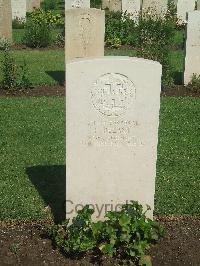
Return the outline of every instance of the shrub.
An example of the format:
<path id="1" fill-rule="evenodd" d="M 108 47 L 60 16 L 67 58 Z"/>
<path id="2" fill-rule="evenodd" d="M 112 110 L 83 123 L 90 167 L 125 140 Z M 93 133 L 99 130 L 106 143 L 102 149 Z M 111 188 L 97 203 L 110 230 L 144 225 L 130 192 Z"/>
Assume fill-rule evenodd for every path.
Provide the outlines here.
<path id="1" fill-rule="evenodd" d="M 137 28 L 135 22 L 131 19 L 129 14 L 120 12 L 114 12 L 106 11 L 106 26 L 105 35 L 106 45 L 113 48 L 118 48 L 122 45 L 135 45 L 136 41 Z"/>
<path id="2" fill-rule="evenodd" d="M 29 13 L 28 18 L 30 20 L 36 24 L 40 24 L 40 25 L 44 23 L 48 24 L 52 26 L 60 25 L 64 25 L 64 21 L 61 16 L 60 14 L 53 14 L 53 12 L 51 11 L 45 11 L 42 9 L 37 9 L 33 12 Z"/>
<path id="3" fill-rule="evenodd" d="M 158 223 L 147 218 L 143 209 L 137 202 L 131 201 L 131 203 L 123 205 L 120 211 L 107 212 L 104 221 L 93 222 L 91 217 L 94 212 L 89 206 L 85 206 L 82 210 L 78 211 L 77 216 L 72 221 L 71 225 L 68 220 L 61 225 L 51 225 L 47 227 L 47 234 L 61 250 L 68 254 L 80 253 L 95 250 L 97 250 L 101 253 L 112 257 L 117 256 L 117 257 L 122 256 L 122 257 L 131 258 L 136 261 L 144 260 L 145 251 L 150 248 L 150 244 L 158 240 L 163 234 L 163 228 Z"/>
<path id="4" fill-rule="evenodd" d="M 200 75 L 194 74 L 193 75 L 191 80 L 186 87 L 189 91 L 196 93 L 200 93 Z"/>
<path id="5" fill-rule="evenodd" d="M 38 24 L 31 20 L 28 20 L 26 24 L 25 30 L 23 38 L 23 43 L 27 46 L 33 48 L 38 48 L 45 47 L 49 46 L 52 42 L 52 26 L 49 24 L 45 22 Z"/>
<path id="6" fill-rule="evenodd" d="M 1 67 L 3 79 L 0 85 L 1 88 L 10 90 L 19 89 L 26 89 L 31 87 L 32 85 L 29 79 L 28 75 L 28 71 L 27 66 L 25 60 L 22 65 L 17 66 L 13 55 L 11 51 L 7 50 L 5 50 L 3 55 L 3 59 L 1 63 L 2 63 Z"/>
<path id="7" fill-rule="evenodd" d="M 176 26 L 175 22 L 171 18 L 167 16 L 163 18 L 155 14 L 150 13 L 146 12 L 146 13 L 143 12 L 140 16 L 138 26 L 138 42 L 137 44 L 138 48 L 137 55 L 147 59 L 149 59 L 160 62 L 163 67 L 163 75 L 162 77 L 163 81 L 163 85 L 167 86 L 172 84 L 173 82 L 172 76 L 170 70 L 171 69 L 170 62 L 170 55 L 171 47 L 173 46 L 174 38 L 176 31 Z"/>
<path id="8" fill-rule="evenodd" d="M 101 8 L 102 4 L 102 1 L 100 0 L 91 0 L 90 4 L 91 2 L 91 8 Z"/>
<path id="9" fill-rule="evenodd" d="M 167 86 L 173 83 L 172 75 L 170 71 L 171 67 L 170 62 L 170 52 L 174 42 L 176 31 L 176 27 L 177 19 L 172 5 L 164 17 L 158 16 L 152 9 L 151 12 L 147 11 L 140 12 L 138 16 L 138 21 L 134 21 L 129 14 L 125 13 L 117 12 L 112 12 L 106 11 L 106 32 L 105 37 L 106 45 L 114 48 L 118 48 L 122 45 L 128 45 L 133 47 L 136 51 L 137 56 L 157 61 L 161 63 L 163 67 L 163 85 Z"/>
<path id="10" fill-rule="evenodd" d="M 45 0 L 41 3 L 41 7 L 45 10 L 52 10 L 56 9 L 57 4 L 57 0 Z"/>

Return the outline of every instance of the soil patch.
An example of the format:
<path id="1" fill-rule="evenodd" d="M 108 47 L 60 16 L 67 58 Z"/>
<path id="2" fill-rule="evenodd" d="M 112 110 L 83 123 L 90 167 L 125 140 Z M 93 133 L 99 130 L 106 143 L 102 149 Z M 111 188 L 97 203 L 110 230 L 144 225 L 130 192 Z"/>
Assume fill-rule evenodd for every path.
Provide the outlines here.
<path id="1" fill-rule="evenodd" d="M 64 48 L 65 47 L 61 46 L 55 44 L 51 44 L 53 45 L 46 47 L 42 48 L 44 47 L 38 48 L 40 47 L 36 48 L 32 48 L 25 46 L 27 45 L 19 44 L 15 44 L 13 45 L 12 46 L 12 50 L 20 50 L 35 51 L 41 51 L 56 50 L 63 50 L 64 52 Z"/>
<path id="2" fill-rule="evenodd" d="M 0 89 L 0 97 L 5 96 L 11 96 L 23 97 L 28 96 L 26 97 L 34 96 L 32 97 L 47 96 L 65 96 L 65 86 L 58 85 L 56 86 L 39 86 L 37 87 L 24 90 L 15 90 L 11 91 Z M 200 92 L 198 93 L 194 93 L 189 91 L 183 86 L 177 86 L 173 88 L 165 89 L 161 92 L 161 96 L 168 97 L 200 97 Z"/>
<path id="3" fill-rule="evenodd" d="M 64 96 L 65 94 L 65 87 L 63 86 L 41 86 L 37 87 L 24 90 L 11 90 L 13 91 L 4 90 L 0 89 L 0 97 L 8 96 L 11 97 L 30 97 L 49 96 Z"/>
<path id="4" fill-rule="evenodd" d="M 44 224 L 38 223 L 23 223 L 14 224 L 0 223 L 0 256 L 1 266 L 8 265 L 32 266 L 33 265 L 57 265 L 55 266 L 70 265 L 119 265 L 118 261 L 109 259 L 105 257 L 101 258 L 89 255 L 79 259 L 67 258 L 56 249 L 52 245 L 51 241 L 44 236 Z M 170 217 L 165 217 L 157 219 L 164 225 L 166 231 L 165 236 L 157 245 L 153 246 L 150 252 L 154 266 L 181 266 L 185 265 L 200 266 L 200 257 L 199 253 L 200 247 L 200 217 L 186 217 L 182 218 Z M 130 265 L 135 265 L 131 263 Z"/>

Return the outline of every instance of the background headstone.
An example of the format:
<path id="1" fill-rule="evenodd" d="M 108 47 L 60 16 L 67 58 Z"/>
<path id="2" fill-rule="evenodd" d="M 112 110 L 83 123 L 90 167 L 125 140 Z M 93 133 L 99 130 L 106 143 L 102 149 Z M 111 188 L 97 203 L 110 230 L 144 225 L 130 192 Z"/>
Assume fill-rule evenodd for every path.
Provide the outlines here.
<path id="1" fill-rule="evenodd" d="M 161 16 L 166 13 L 166 12 L 168 8 L 168 0 L 143 0 L 142 8 L 145 12 L 145 10 L 151 11 L 151 12 Z"/>
<path id="2" fill-rule="evenodd" d="M 197 0 L 197 10 L 200 10 L 200 0 Z"/>
<path id="3" fill-rule="evenodd" d="M 194 11 L 195 9 L 195 2 L 197 1 L 193 0 L 178 0 L 177 5 L 177 16 L 180 21 L 180 25 L 182 23 L 186 23 L 187 21 L 187 13 L 191 11 Z"/>
<path id="4" fill-rule="evenodd" d="M 191 79 L 193 74 L 197 74 L 200 75 L 200 11 L 194 11 L 188 13 L 187 36 L 186 45 L 185 70 L 184 75 L 184 82 L 186 86 L 189 83 Z"/>
<path id="5" fill-rule="evenodd" d="M 78 8 L 90 8 L 90 0 L 69 0 L 65 1 L 65 9 Z"/>
<path id="6" fill-rule="evenodd" d="M 126 200 L 137 200 L 144 205 L 149 204 L 152 208 L 148 215 L 152 217 L 154 203 L 157 150 L 161 81 L 161 67 L 159 63 L 144 59 L 124 57 L 102 57 L 90 59 L 75 60 L 66 64 L 66 111 L 67 115 L 66 120 L 67 163 L 67 185 L 66 189 L 67 205 L 67 217 L 73 217 L 75 213 L 68 213 L 78 204 L 97 204 L 98 208 L 104 207 L 100 217 L 96 214 L 96 218 L 103 218 L 106 204 L 113 204 L 114 208 L 118 204 L 126 203 Z M 69 200 L 74 203 L 68 205 Z"/>
<path id="7" fill-rule="evenodd" d="M 41 0 L 27 0 L 27 12 L 32 12 L 35 10 L 33 9 L 37 9 L 40 8 Z"/>
<path id="8" fill-rule="evenodd" d="M 105 12 L 99 9 L 76 9 L 70 9 L 66 10 L 65 17 L 65 50 L 66 60 L 77 58 L 97 56 L 104 56 L 104 46 L 105 24 Z"/>
<path id="9" fill-rule="evenodd" d="M 137 21 L 141 6 L 141 4 L 140 0 L 122 0 L 122 10 L 123 12 L 127 11 L 127 13 L 131 14 L 131 18 L 135 20 L 136 21 Z"/>
<path id="10" fill-rule="evenodd" d="M 0 38 L 3 38 L 1 37 L 11 40 L 12 38 L 12 18 L 11 1 L 9 0 L 0 0 Z"/>
<path id="11" fill-rule="evenodd" d="M 17 18 L 20 19 L 24 19 L 26 18 L 27 4 L 27 0 L 11 0 L 12 12 L 12 17 L 13 19 Z"/>
<path id="12" fill-rule="evenodd" d="M 117 12 L 118 11 L 122 11 L 122 0 L 102 0 L 102 8 L 105 9 L 107 8 L 111 11 Z"/>

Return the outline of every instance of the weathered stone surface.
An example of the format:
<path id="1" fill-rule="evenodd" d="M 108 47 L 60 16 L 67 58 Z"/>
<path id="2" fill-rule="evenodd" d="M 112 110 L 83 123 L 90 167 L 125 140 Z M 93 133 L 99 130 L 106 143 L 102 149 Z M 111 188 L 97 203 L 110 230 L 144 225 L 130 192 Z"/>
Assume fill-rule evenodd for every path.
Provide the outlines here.
<path id="1" fill-rule="evenodd" d="M 12 38 L 12 18 L 11 1 L 9 0 L 0 0 L 0 38 L 5 38 L 11 40 Z"/>
<path id="2" fill-rule="evenodd" d="M 197 10 L 200 10 L 200 0 L 197 0 Z"/>
<path id="3" fill-rule="evenodd" d="M 27 12 L 32 12 L 36 9 L 40 8 L 41 0 L 27 0 Z"/>
<path id="4" fill-rule="evenodd" d="M 105 12 L 101 10 L 97 9 L 76 9 L 72 9 L 66 10 L 65 20 L 66 24 L 65 28 L 65 32 L 66 43 L 65 41 L 66 49 L 65 51 L 66 55 L 66 60 L 77 58 L 96 56 L 104 56 L 104 46 L 105 24 Z"/>
<path id="5" fill-rule="evenodd" d="M 66 64 L 66 125 L 67 159 L 66 163 L 67 169 L 66 195 L 67 199 L 67 217 L 75 216 L 75 207 L 79 204 L 95 204 L 95 217 L 99 219 L 105 215 L 105 209 L 110 210 L 112 204 L 114 210 L 117 205 L 130 200 L 137 200 L 144 205 L 148 204 L 154 209 L 154 201 L 156 166 L 160 101 L 161 79 L 161 65 L 156 62 L 137 58 L 121 57 L 102 57 L 83 60 L 75 60 Z M 98 208 L 103 210 L 98 215 Z M 152 210 L 148 215 L 152 217 Z"/>
<path id="6" fill-rule="evenodd" d="M 105 9 L 107 8 L 111 11 L 117 12 L 118 11 L 122 11 L 122 0 L 102 0 L 102 8 Z"/>
<path id="7" fill-rule="evenodd" d="M 142 9 L 156 14 L 157 15 L 161 15 L 161 16 L 165 14 L 168 8 L 168 0 L 143 0 Z"/>
<path id="8" fill-rule="evenodd" d="M 178 0 L 177 5 L 177 17 L 178 17 L 180 21 L 180 25 L 182 23 L 186 23 L 187 19 L 187 13 L 191 11 L 194 11 L 195 9 L 195 0 Z"/>
<path id="9" fill-rule="evenodd" d="M 78 8 L 90 8 L 90 0 L 69 0 L 65 1 L 65 9 Z"/>
<path id="10" fill-rule="evenodd" d="M 131 14 L 132 20 L 133 18 L 136 22 L 138 20 L 138 16 L 140 11 L 141 5 L 141 4 L 140 0 L 122 0 L 122 11 L 125 12 L 125 11 L 130 14 Z"/>
<path id="11" fill-rule="evenodd" d="M 12 12 L 12 18 L 14 19 L 16 18 L 21 19 L 25 19 L 26 15 L 27 7 L 27 0 L 11 0 Z"/>
<path id="12" fill-rule="evenodd" d="M 194 73 L 200 75 L 200 11 L 194 11 L 188 13 L 187 36 L 186 45 L 185 70 L 184 75 L 184 82 L 186 86 L 190 81 Z"/>

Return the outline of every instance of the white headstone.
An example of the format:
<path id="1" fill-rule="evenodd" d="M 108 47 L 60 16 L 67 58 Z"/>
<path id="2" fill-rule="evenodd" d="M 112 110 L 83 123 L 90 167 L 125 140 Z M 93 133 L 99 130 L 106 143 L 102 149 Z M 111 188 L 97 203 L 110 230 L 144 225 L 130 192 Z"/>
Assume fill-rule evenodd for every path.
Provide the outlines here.
<path id="1" fill-rule="evenodd" d="M 67 159 L 66 163 L 67 169 L 66 194 L 67 202 L 67 218 L 75 216 L 75 209 L 78 204 L 93 204 L 96 211 L 95 215 L 97 219 L 101 218 L 105 215 L 106 203 L 109 207 L 108 211 L 113 204 L 113 211 L 118 204 L 122 204 L 135 199 L 144 205 L 148 204 L 153 208 L 148 216 L 152 217 L 154 205 L 156 166 L 158 134 L 161 81 L 161 65 L 156 62 L 137 58 L 121 57 L 101 57 L 96 58 L 77 60 L 72 61 L 66 64 L 66 129 Z M 98 215 L 98 209 L 102 208 L 102 213 Z"/>
<path id="2" fill-rule="evenodd" d="M 140 10 L 141 5 L 140 0 L 122 0 L 122 11 L 131 14 L 132 20 L 133 18 L 136 22 L 138 19 L 138 18 Z"/>
<path id="3" fill-rule="evenodd" d="M 188 22 L 187 21 L 187 13 L 191 11 L 194 11 L 195 9 L 195 0 L 178 0 L 177 5 L 177 16 L 180 21 L 180 24 Z"/>
<path id="4" fill-rule="evenodd" d="M 118 11 L 122 11 L 122 0 L 102 0 L 102 8 L 105 9 L 107 8 L 111 11 L 117 12 Z"/>
<path id="5" fill-rule="evenodd" d="M 158 15 L 163 15 L 167 12 L 168 6 L 168 0 L 143 0 L 142 8 L 145 12 L 145 10 L 154 13 Z"/>
<path id="6" fill-rule="evenodd" d="M 11 40 L 12 38 L 12 17 L 11 4 L 11 0 L 0 0 L 0 38 L 5 38 Z"/>
<path id="7" fill-rule="evenodd" d="M 65 9 L 78 8 L 90 8 L 90 0 L 69 0 L 65 1 Z"/>
<path id="8" fill-rule="evenodd" d="M 98 9 L 77 9 L 73 8 L 75 9 L 70 9 L 66 10 L 65 15 L 65 24 L 66 22 L 65 31 L 65 50 L 66 60 L 77 58 L 85 57 L 98 56 L 104 56 L 104 46 L 105 24 L 105 11 Z"/>
<path id="9" fill-rule="evenodd" d="M 27 0 L 26 3 L 27 4 L 26 8 L 27 12 L 32 12 L 36 9 L 40 8 L 41 0 Z"/>
<path id="10" fill-rule="evenodd" d="M 185 70 L 184 75 L 184 82 L 186 86 L 189 82 L 190 82 L 193 75 L 194 74 L 200 75 L 200 11 L 194 11 L 188 13 L 187 36 L 186 45 Z"/>
<path id="11" fill-rule="evenodd" d="M 12 17 L 13 19 L 17 18 L 20 19 L 24 19 L 26 18 L 27 4 L 27 0 L 11 0 L 12 10 Z"/>

